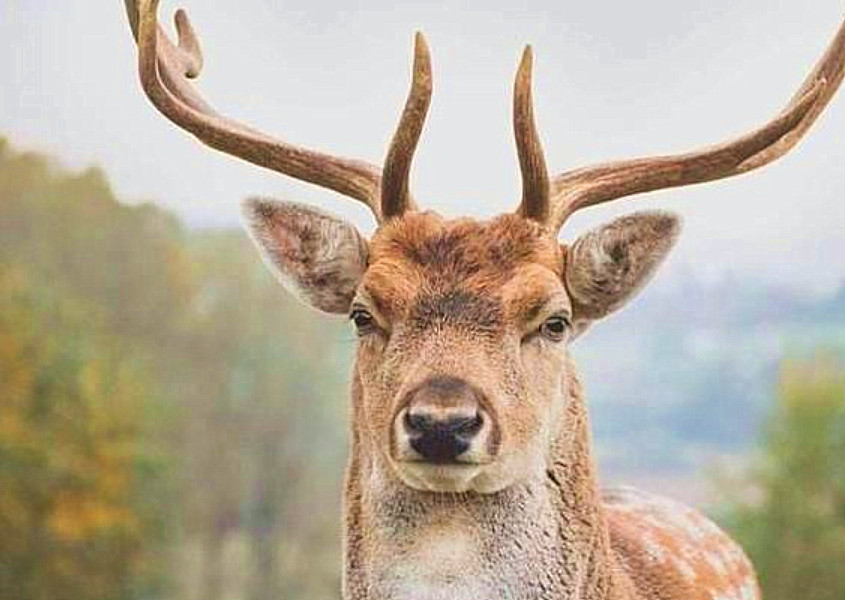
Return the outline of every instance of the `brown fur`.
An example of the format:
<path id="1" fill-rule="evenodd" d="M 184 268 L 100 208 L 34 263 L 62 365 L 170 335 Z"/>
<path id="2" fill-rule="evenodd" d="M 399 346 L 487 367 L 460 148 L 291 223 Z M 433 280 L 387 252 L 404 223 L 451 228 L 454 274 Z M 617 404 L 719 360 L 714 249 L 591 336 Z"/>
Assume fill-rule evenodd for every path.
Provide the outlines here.
<path id="1" fill-rule="evenodd" d="M 677 234 L 677 220 L 662 213 L 633 215 L 587 234 L 570 247 L 560 246 L 541 225 L 518 216 L 502 216 L 487 222 L 444 219 L 433 213 L 412 213 L 381 226 L 368 245 L 368 266 L 359 281 L 352 305 L 370 310 L 378 327 L 361 338 L 353 374 L 351 450 L 344 499 L 344 597 L 348 600 L 469 600 L 503 598 L 518 600 L 610 599 L 627 600 L 753 600 L 758 597 L 753 571 L 741 551 L 701 515 L 677 504 L 627 490 L 602 498 L 597 482 L 585 399 L 564 343 L 551 342 L 538 333 L 541 322 L 556 313 L 580 320 L 569 335 L 575 337 L 596 316 L 605 316 L 626 302 L 645 282 L 668 251 Z M 410 396 L 434 376 L 468 382 L 492 422 L 485 446 L 475 450 L 468 465 L 447 468 L 406 461 L 396 423 Z"/>

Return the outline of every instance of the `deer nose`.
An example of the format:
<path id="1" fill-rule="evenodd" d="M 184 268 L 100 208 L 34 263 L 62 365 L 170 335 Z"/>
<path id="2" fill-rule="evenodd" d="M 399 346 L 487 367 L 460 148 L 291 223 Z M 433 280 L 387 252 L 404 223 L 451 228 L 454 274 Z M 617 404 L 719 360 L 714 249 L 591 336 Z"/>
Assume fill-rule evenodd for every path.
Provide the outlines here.
<path id="1" fill-rule="evenodd" d="M 463 380 L 449 377 L 436 377 L 428 380 L 414 391 L 404 417 L 404 426 L 411 447 L 424 461 L 441 464 L 456 462 L 459 456 L 467 451 L 484 424 L 484 418 L 479 399 L 479 392 Z"/>

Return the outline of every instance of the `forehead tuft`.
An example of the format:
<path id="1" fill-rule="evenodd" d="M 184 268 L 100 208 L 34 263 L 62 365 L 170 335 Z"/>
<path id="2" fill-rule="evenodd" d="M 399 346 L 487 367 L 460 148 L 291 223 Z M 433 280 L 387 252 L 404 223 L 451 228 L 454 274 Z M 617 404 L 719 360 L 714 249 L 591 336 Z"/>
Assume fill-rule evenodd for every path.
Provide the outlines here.
<path id="1" fill-rule="evenodd" d="M 517 268 L 523 265 L 540 263 L 556 271 L 560 270 L 559 250 L 556 243 L 544 236 L 540 225 L 515 215 L 504 215 L 488 221 L 478 221 L 470 219 L 447 220 L 432 212 L 411 214 L 384 227 L 377 232 L 371 245 L 371 263 L 383 260 L 402 263 L 411 269 L 424 272 L 428 276 L 442 276 L 463 280 L 476 278 L 508 280 Z"/>

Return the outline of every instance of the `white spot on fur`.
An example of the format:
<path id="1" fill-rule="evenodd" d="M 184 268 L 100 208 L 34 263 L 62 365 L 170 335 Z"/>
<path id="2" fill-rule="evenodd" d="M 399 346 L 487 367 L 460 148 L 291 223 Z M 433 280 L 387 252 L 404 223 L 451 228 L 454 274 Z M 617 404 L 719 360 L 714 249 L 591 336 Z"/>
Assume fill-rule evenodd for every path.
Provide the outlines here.
<path id="1" fill-rule="evenodd" d="M 673 560 L 674 565 L 683 578 L 690 582 L 696 580 L 697 574 L 695 570 L 689 562 L 683 558 L 679 557 L 675 557 Z"/>
<path id="2" fill-rule="evenodd" d="M 649 533 L 645 533 L 642 540 L 644 546 L 649 555 L 656 560 L 661 562 L 665 562 L 668 554 L 662 544 Z"/>

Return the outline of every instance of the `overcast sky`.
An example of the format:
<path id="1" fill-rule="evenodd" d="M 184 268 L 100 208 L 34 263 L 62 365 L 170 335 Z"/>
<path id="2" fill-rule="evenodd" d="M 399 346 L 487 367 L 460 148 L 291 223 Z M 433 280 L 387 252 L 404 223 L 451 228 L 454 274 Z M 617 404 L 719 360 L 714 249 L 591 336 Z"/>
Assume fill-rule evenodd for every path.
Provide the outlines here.
<path id="1" fill-rule="evenodd" d="M 199 84 L 206 97 L 223 112 L 297 144 L 380 162 L 407 92 L 413 30 L 423 29 L 432 47 L 436 95 L 415 165 L 414 189 L 421 203 L 447 214 L 491 215 L 514 207 L 519 195 L 519 180 L 510 124 L 510 86 L 523 43 L 534 44 L 537 111 L 551 169 L 558 170 L 609 159 L 692 149 L 753 128 L 778 113 L 830 41 L 845 11 L 842 0 L 683 0 L 502 2 L 498 0 L 406 2 L 384 1 L 345 2 L 244 0 L 236 2 L 184 0 L 203 42 L 206 65 Z M 119 196 L 131 201 L 155 200 L 196 225 L 236 225 L 240 198 L 255 194 L 311 202 L 355 219 L 366 230 L 371 220 L 355 202 L 208 150 L 161 117 L 144 98 L 137 83 L 134 49 L 120 0 L 0 0 L 0 130 L 18 146 L 51 152 L 75 168 L 98 164 L 108 172 Z M 567 238 L 602 219 L 645 207 L 667 207 L 685 216 L 685 233 L 669 269 L 713 279 L 729 272 L 826 291 L 845 278 L 845 95 L 840 95 L 794 153 L 771 166 L 739 179 L 642 196 L 588 211 L 565 229 Z M 168 19 L 178 5 L 164 0 L 161 17 Z"/>

